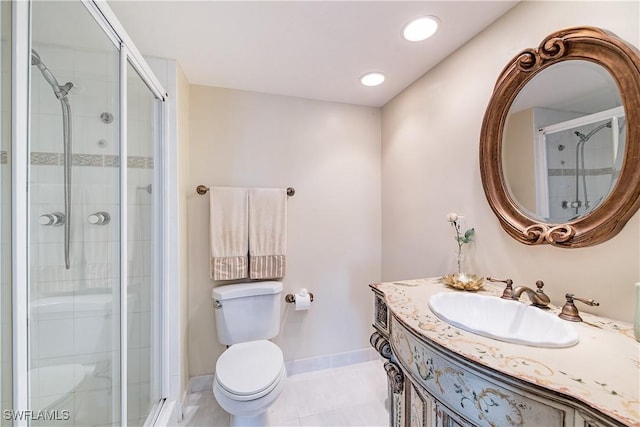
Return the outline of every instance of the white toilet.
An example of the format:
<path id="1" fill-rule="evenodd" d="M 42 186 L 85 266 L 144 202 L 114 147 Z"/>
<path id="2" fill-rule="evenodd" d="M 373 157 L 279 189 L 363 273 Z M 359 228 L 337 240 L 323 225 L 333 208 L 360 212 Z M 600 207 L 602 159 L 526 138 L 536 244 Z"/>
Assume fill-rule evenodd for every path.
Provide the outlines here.
<path id="1" fill-rule="evenodd" d="M 215 315 L 217 334 L 220 343 L 230 346 L 217 360 L 213 387 L 214 396 L 222 408 L 231 415 L 231 426 L 268 426 L 268 408 L 274 403 L 284 387 L 286 372 L 282 351 L 278 346 L 268 340 L 279 334 L 280 324 L 281 294 L 283 287 L 282 282 L 268 281 L 225 285 L 214 288 L 211 295 L 215 302 Z"/>

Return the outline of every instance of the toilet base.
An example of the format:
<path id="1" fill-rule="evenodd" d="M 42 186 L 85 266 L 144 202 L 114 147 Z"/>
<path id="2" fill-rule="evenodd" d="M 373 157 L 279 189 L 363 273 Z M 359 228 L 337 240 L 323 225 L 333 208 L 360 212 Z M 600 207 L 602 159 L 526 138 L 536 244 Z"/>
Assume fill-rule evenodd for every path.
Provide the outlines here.
<path id="1" fill-rule="evenodd" d="M 246 416 L 230 415 L 230 427 L 262 427 L 269 426 L 268 410 L 254 416 Z"/>
<path id="2" fill-rule="evenodd" d="M 213 389 L 213 394 L 221 408 L 230 414 L 230 426 L 247 426 L 262 427 L 269 426 L 269 415 L 268 417 L 269 408 L 273 405 L 284 388 L 286 377 L 286 371 L 283 366 L 281 374 L 274 389 L 266 395 L 254 400 L 244 401 L 237 401 L 232 399 L 225 394 L 218 382 L 217 377 L 214 376 Z"/>

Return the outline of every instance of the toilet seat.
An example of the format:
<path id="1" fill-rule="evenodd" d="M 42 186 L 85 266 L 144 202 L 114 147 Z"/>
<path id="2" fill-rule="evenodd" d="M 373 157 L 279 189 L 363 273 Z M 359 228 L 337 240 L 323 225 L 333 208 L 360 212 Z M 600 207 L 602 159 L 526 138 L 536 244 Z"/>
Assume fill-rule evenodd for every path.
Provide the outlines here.
<path id="1" fill-rule="evenodd" d="M 282 379 L 285 369 L 282 351 L 278 346 L 267 340 L 259 340 L 235 344 L 228 348 L 218 359 L 216 363 L 216 379 L 222 391 L 234 400 L 243 401 L 258 399 L 272 391 Z"/>

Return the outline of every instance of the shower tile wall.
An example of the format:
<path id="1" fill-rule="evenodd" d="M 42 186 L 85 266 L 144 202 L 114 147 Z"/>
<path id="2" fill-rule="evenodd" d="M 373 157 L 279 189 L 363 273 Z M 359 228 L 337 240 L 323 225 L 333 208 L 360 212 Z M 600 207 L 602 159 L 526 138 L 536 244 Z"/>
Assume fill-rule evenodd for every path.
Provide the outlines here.
<path id="1" fill-rule="evenodd" d="M 37 222 L 40 215 L 64 210 L 62 110 L 49 85 L 34 69 L 32 74 L 30 194 L 32 210 L 30 220 L 30 284 L 31 318 L 30 353 L 31 395 L 33 409 L 71 410 L 71 419 L 67 425 L 104 425 L 119 424 L 120 366 L 120 242 L 119 143 L 118 54 L 34 44 L 34 48 L 61 84 L 71 81 L 74 85 L 69 97 L 71 102 L 73 135 L 72 199 L 70 269 L 66 271 L 64 259 L 64 227 L 42 226 Z M 150 209 L 150 195 L 143 188 L 152 183 L 152 154 L 130 149 L 128 162 L 129 274 L 129 343 L 135 342 L 134 358 L 129 355 L 129 380 L 143 388 L 149 380 L 144 368 L 149 365 L 148 333 L 139 321 L 151 315 L 147 296 L 139 295 L 140 281 L 150 280 L 150 233 L 141 221 Z M 74 380 L 68 387 L 57 387 L 45 368 L 60 365 L 82 367 L 73 371 Z M 103 211 L 112 217 L 107 225 L 89 224 L 88 215 Z M 110 113 L 114 121 L 103 120 Z"/>
<path id="2" fill-rule="evenodd" d="M 578 138 L 572 132 L 560 132 L 547 138 L 549 186 L 550 218 L 567 219 L 576 214 L 575 208 L 563 208 L 563 202 L 571 203 L 576 200 L 576 149 Z M 601 200 L 602 195 L 607 195 L 612 184 L 613 160 L 613 152 L 611 146 L 611 131 L 604 130 L 592 136 L 585 147 L 585 169 L 587 193 L 590 207 L 595 207 Z M 579 200 L 584 203 L 584 198 L 582 177 L 580 175 L 578 184 L 579 190 Z M 595 125 L 584 126 L 584 134 L 588 133 Z M 584 205 L 578 209 L 578 213 L 582 213 L 586 210 Z M 560 145 L 565 146 L 562 151 L 557 150 Z"/>
<path id="3" fill-rule="evenodd" d="M 152 199 L 146 188 L 153 181 L 152 169 L 129 168 L 129 182 L 134 182 L 139 184 L 129 186 L 128 225 L 129 235 L 129 262 L 128 269 L 129 273 L 128 286 L 129 293 L 128 306 L 128 346 L 127 353 L 128 375 L 128 426 L 142 425 L 149 412 L 150 393 L 152 376 L 151 374 L 154 364 L 152 345 L 152 326 L 154 311 L 152 288 L 152 255 L 151 251 L 152 233 L 150 217 L 152 217 Z"/>
<path id="4" fill-rule="evenodd" d="M 576 143 L 572 141 L 566 142 L 570 138 L 565 138 L 566 153 L 565 157 L 571 158 L 569 167 L 568 162 L 560 167 L 549 166 L 549 177 L 550 199 L 551 203 L 550 212 L 552 218 L 564 218 L 568 216 L 567 212 L 575 212 L 575 209 L 561 207 L 564 200 L 570 203 L 576 199 L 575 157 Z M 607 164 L 612 165 L 612 155 L 611 148 L 599 146 L 604 144 L 597 144 L 597 139 L 610 139 L 603 135 L 596 135 L 591 138 L 593 143 L 585 153 L 586 184 L 588 192 L 590 207 L 599 202 L 599 195 L 608 194 L 612 181 L 611 175 L 612 167 L 603 167 Z M 580 199 L 584 203 L 584 197 L 582 189 L 582 176 L 579 179 Z M 585 206 L 579 208 L 579 212 L 584 212 Z M 560 159 L 562 155 L 558 155 L 556 161 Z"/>
<path id="5" fill-rule="evenodd" d="M 159 359 L 155 356 L 159 342 L 154 337 L 153 326 L 159 300 L 153 285 L 153 228 L 154 222 L 153 205 L 154 189 L 151 185 L 154 178 L 154 138 L 153 97 L 133 69 L 129 65 L 127 88 L 128 178 L 128 280 L 129 300 L 127 309 L 129 330 L 127 356 L 128 370 L 127 417 L 129 426 L 142 425 L 150 411 L 153 402 L 152 381 L 159 378 L 151 372 L 158 367 Z"/>
<path id="6" fill-rule="evenodd" d="M 565 221 L 576 214 L 575 208 L 563 208 L 563 202 L 572 203 L 576 198 L 576 150 L 579 139 L 574 132 L 579 131 L 585 134 L 602 122 L 598 122 L 564 131 L 546 135 L 546 143 L 549 198 L 549 218 L 557 222 Z M 585 163 L 586 183 L 590 202 L 593 207 L 598 201 L 599 195 L 607 194 L 612 184 L 612 176 L 613 152 L 611 146 L 611 131 L 602 130 L 591 137 L 585 148 Z M 585 113 L 580 113 L 540 108 L 534 108 L 534 128 L 536 129 L 582 117 Z M 582 189 L 582 178 L 580 178 L 580 199 L 584 200 Z M 621 141 L 624 141 L 624 134 L 621 134 Z M 578 213 L 584 212 L 583 206 Z"/>

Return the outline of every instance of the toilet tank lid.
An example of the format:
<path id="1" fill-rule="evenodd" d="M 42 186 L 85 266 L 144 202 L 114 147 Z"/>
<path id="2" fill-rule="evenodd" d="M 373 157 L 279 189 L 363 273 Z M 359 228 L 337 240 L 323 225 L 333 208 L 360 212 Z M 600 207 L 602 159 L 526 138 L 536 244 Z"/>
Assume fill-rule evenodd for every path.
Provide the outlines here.
<path id="1" fill-rule="evenodd" d="M 213 288 L 212 293 L 212 298 L 216 300 L 227 300 L 242 297 L 282 293 L 283 287 L 282 282 L 276 281 L 262 281 L 260 282 L 238 283 L 236 284 L 224 285 Z"/>

